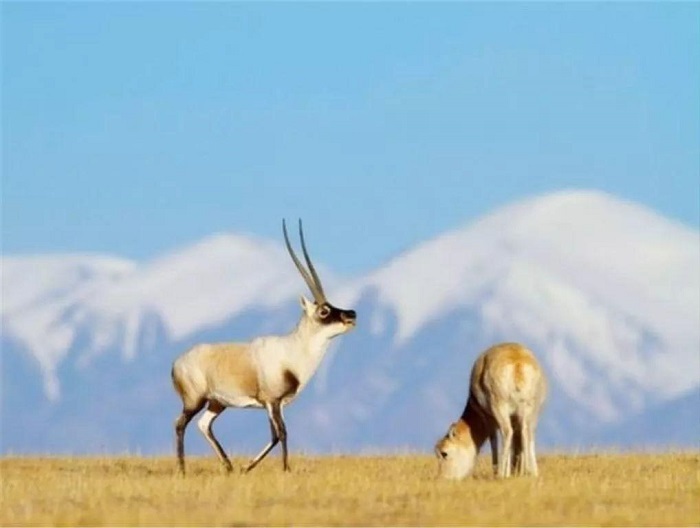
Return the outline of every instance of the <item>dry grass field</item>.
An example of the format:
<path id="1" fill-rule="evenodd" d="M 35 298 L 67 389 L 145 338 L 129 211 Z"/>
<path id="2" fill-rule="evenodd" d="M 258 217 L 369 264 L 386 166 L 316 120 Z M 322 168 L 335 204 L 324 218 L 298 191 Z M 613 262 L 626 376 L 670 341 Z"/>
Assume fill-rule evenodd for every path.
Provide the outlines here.
<path id="1" fill-rule="evenodd" d="M 189 474 L 183 478 L 175 472 L 175 458 L 116 457 L 112 458 L 0 458 L 1 491 L 0 520 L 1 525 L 227 525 L 587 525 L 668 526 L 700 525 L 700 453 L 627 455 L 547 455 L 540 457 L 541 476 L 536 479 L 523 477 L 502 481 L 491 478 L 488 458 L 482 456 L 474 478 L 459 482 L 437 481 L 435 459 L 422 455 L 388 456 L 338 456 L 316 457 L 291 455 L 292 473 L 284 474 L 278 457 L 271 457 L 250 474 L 222 474 L 213 457 L 189 457 Z M 237 469 L 244 460 L 235 459 Z"/>

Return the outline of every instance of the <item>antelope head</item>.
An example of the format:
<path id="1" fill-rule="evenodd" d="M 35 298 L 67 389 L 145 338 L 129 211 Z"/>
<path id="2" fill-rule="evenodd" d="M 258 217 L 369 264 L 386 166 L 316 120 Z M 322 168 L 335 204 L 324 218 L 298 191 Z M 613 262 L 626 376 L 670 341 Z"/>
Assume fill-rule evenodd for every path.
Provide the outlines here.
<path id="1" fill-rule="evenodd" d="M 286 246 L 291 257 L 313 296 L 313 302 L 301 295 L 301 303 L 305 318 L 313 325 L 323 330 L 328 337 L 333 337 L 349 331 L 356 325 L 356 311 L 348 310 L 335 307 L 327 301 L 321 282 L 308 254 L 305 243 L 301 220 L 299 220 L 299 233 L 303 254 L 309 270 L 305 268 L 293 250 L 289 240 L 285 222 L 283 219 L 283 229 Z"/>
<path id="2" fill-rule="evenodd" d="M 439 461 L 438 468 L 438 473 L 441 477 L 449 479 L 458 480 L 468 476 L 472 471 L 476 463 L 477 449 L 473 442 L 469 433 L 469 426 L 461 420 L 452 424 L 446 434 L 437 443 L 435 447 L 435 453 Z"/>

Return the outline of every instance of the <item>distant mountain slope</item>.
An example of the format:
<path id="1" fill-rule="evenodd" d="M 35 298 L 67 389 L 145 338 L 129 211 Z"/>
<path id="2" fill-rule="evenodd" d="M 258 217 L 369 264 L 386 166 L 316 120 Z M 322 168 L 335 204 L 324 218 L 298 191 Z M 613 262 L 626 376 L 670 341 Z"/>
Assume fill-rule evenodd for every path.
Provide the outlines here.
<path id="1" fill-rule="evenodd" d="M 629 443 L 629 438 L 634 438 L 636 445 L 645 448 L 656 448 L 666 446 L 691 447 L 700 450 L 700 388 L 695 388 L 682 396 L 647 409 L 642 413 L 630 417 L 604 428 L 597 434 L 598 438 L 592 439 L 593 444 L 603 445 L 624 446 Z"/>
<path id="2" fill-rule="evenodd" d="M 694 400 L 681 399 L 700 389 L 700 234 L 641 207 L 598 192 L 569 191 L 528 199 L 496 211 L 478 221 L 416 246 L 367 275 L 340 282 L 324 269 L 322 275 L 332 302 L 358 309 L 359 328 L 338 340 L 313 382 L 288 412 L 292 444 L 310 450 L 427 449 L 464 404 L 471 362 L 482 349 L 498 341 L 515 340 L 528 344 L 541 358 L 550 380 L 550 396 L 541 422 L 540 437 L 545 445 L 567 447 L 609 441 L 624 445 L 663 444 L 670 432 L 650 426 L 641 437 L 622 425 L 633 419 L 642 424 L 658 420 L 659 407 L 694 409 Z M 297 296 L 306 289 L 281 244 L 225 233 L 142 265 L 103 257 L 4 257 L 2 267 L 3 408 L 30 403 L 36 411 L 3 437 L 3 450 L 84 451 L 134 449 L 150 452 L 170 449 L 172 422 L 178 407 L 168 376 L 171 360 L 180 352 L 198 341 L 239 340 L 261 333 L 290 331 L 299 315 Z M 228 446 L 238 450 L 253 449 L 266 438 L 265 417 L 250 413 L 229 413 L 216 424 Z M 692 438 L 696 431 L 689 426 L 677 438 Z M 191 440 L 196 449 L 207 449 L 200 440 Z"/>
<path id="3" fill-rule="evenodd" d="M 3 339 L 11 339 L 36 361 L 42 375 L 47 398 L 58 399 L 60 383 L 56 373 L 56 366 L 67 357 L 80 317 L 77 312 L 100 291 L 114 283 L 121 283 L 135 270 L 135 264 L 126 260 L 92 255 L 53 255 L 42 256 L 3 257 L 0 272 L 0 283 L 2 287 L 2 305 L 0 309 Z"/>

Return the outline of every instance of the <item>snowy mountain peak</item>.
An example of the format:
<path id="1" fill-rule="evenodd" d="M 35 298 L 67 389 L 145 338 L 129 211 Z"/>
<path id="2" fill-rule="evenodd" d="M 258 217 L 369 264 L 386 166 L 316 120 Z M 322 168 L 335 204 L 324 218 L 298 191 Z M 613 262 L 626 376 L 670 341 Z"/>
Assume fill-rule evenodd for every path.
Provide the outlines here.
<path id="1" fill-rule="evenodd" d="M 374 286 L 378 291 L 381 299 L 399 313 L 399 340 L 409 338 L 425 323 L 457 305 L 467 305 L 483 293 L 485 287 L 515 273 L 523 281 L 528 269 L 597 295 L 611 296 L 613 303 L 631 309 L 630 304 L 640 303 L 652 323 L 657 311 L 654 304 L 660 302 L 668 303 L 669 313 L 695 313 L 699 311 L 697 270 L 700 265 L 700 240 L 697 233 L 682 225 L 668 220 L 645 208 L 596 191 L 567 191 L 529 199 L 504 207 L 462 228 L 451 231 L 393 259 L 389 264 L 363 280 L 362 286 Z"/>
<path id="2" fill-rule="evenodd" d="M 160 257 L 147 264 L 151 266 L 166 266 L 197 262 L 203 259 L 219 259 L 230 260 L 234 262 L 238 259 L 263 261 L 279 253 L 279 245 L 267 240 L 236 233 L 221 232 L 208 236 L 201 240 Z"/>
<path id="3" fill-rule="evenodd" d="M 19 256 L 3 257 L 0 261 L 0 284 L 2 284 L 2 302 L 0 309 L 2 316 L 23 310 L 46 298 L 74 292 L 91 283 L 117 280 L 133 272 L 136 266 L 134 262 L 118 258 L 86 254 L 56 254 L 44 256 Z"/>
<path id="4" fill-rule="evenodd" d="M 239 235 L 220 234 L 148 263 L 127 280 L 105 291 L 90 303 L 92 308 L 103 313 L 123 315 L 135 309 L 154 311 L 160 315 L 171 337 L 178 339 L 204 327 L 219 323 L 246 308 L 257 305 L 274 306 L 286 300 L 300 288 L 299 279 L 285 252 L 276 244 Z"/>

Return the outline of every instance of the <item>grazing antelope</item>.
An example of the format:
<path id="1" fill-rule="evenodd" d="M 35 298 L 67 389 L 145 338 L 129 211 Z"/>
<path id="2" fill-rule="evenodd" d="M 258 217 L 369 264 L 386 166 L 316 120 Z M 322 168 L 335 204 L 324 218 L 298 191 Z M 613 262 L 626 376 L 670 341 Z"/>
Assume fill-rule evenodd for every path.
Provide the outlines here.
<path id="1" fill-rule="evenodd" d="M 283 469 L 288 472 L 287 433 L 283 417 L 283 408 L 299 394 L 316 371 L 328 348 L 331 339 L 350 330 L 356 323 L 356 311 L 336 308 L 327 301 L 321 282 L 310 259 L 305 245 L 301 221 L 299 219 L 299 235 L 308 270 L 300 262 L 291 246 L 284 221 L 283 230 L 287 250 L 313 296 L 313 302 L 301 295 L 302 316 L 297 326 L 291 333 L 281 336 L 264 336 L 245 343 L 198 344 L 176 359 L 172 368 L 173 384 L 183 403 L 183 409 L 175 424 L 177 452 L 179 467 L 184 474 L 184 434 L 188 423 L 206 404 L 207 408 L 198 421 L 199 428 L 220 459 L 227 472 L 232 469 L 231 463 L 212 431 L 213 421 L 228 407 L 249 407 L 264 408 L 267 412 L 271 429 L 271 440 L 245 468 L 246 473 L 251 470 L 281 441 L 282 448 Z"/>
<path id="2" fill-rule="evenodd" d="M 537 476 L 538 470 L 535 452 L 535 432 L 540 409 L 546 397 L 547 385 L 543 372 L 532 352 L 523 346 L 515 343 L 503 343 L 489 348 L 477 358 L 471 371 L 469 396 L 461 418 L 450 426 L 446 435 L 437 442 L 435 449 L 439 462 L 439 473 L 446 478 L 460 479 L 470 474 L 475 464 L 478 452 L 488 437 L 490 444 L 494 470 L 501 478 L 510 477 L 512 465 L 517 474 L 529 474 Z M 497 433 L 500 429 L 502 439 L 502 453 L 499 461 Z"/>

